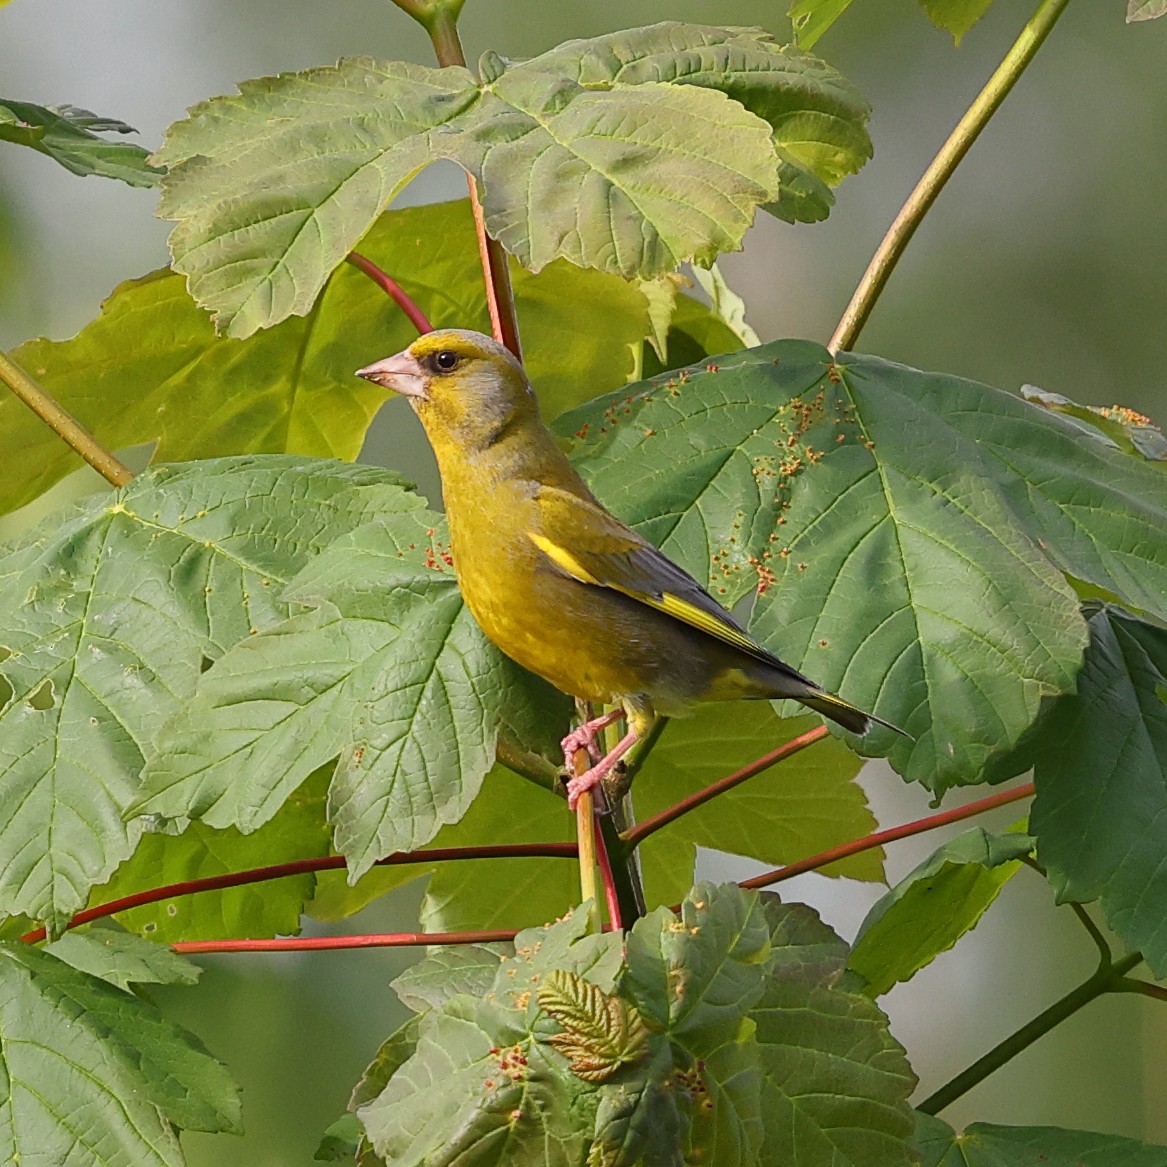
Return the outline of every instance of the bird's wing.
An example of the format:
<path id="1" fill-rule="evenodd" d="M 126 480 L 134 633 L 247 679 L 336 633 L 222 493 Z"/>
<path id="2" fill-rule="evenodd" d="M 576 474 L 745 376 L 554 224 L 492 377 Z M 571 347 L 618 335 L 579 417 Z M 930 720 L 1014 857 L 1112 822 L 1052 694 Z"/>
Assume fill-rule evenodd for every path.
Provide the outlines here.
<path id="1" fill-rule="evenodd" d="M 599 505 L 575 494 L 550 486 L 541 486 L 535 496 L 543 529 L 527 533 L 542 553 L 564 574 L 582 583 L 613 589 L 666 614 L 787 673 L 802 677 L 755 641 L 720 604 L 687 573 Z"/>

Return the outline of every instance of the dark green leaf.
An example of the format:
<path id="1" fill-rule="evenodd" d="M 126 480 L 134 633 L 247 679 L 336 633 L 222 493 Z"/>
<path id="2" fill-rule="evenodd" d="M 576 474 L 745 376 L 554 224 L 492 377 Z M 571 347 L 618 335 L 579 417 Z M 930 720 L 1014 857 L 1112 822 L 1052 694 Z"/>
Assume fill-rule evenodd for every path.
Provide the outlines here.
<path id="1" fill-rule="evenodd" d="M 575 461 L 606 505 L 695 574 L 725 605 L 756 592 L 752 629 L 777 654 L 823 685 L 915 734 L 915 743 L 878 729 L 862 742 L 865 753 L 887 753 L 898 770 L 937 789 L 979 779 L 987 762 L 1014 745 L 1039 712 L 1041 697 L 1070 689 L 1085 641 L 1085 628 L 1060 568 L 1108 579 L 1160 608 L 1167 593 L 1167 507 L 1155 502 L 1163 480 L 1152 468 L 1086 439 L 1070 422 L 987 387 L 851 355 L 839 366 L 818 345 L 787 341 L 738 353 L 621 391 L 562 417 L 555 428 L 573 441 Z"/>
<path id="2" fill-rule="evenodd" d="M 1150 419 L 1126 407 L 1117 405 L 1105 407 L 1079 405 L 1063 395 L 1045 391 L 1026 384 L 1021 391 L 1025 399 L 1080 422 L 1087 432 L 1108 440 L 1126 452 L 1160 463 L 1167 462 L 1167 438 Z"/>
<path id="3" fill-rule="evenodd" d="M 90 903 L 105 903 L 143 890 L 329 854 L 330 832 L 324 811 L 331 766 L 319 770 L 290 796 L 273 818 L 249 836 L 233 828 L 214 829 L 202 823 L 192 823 L 179 835 L 149 832 L 142 836 L 132 857 L 120 866 L 108 883 L 92 892 Z M 305 873 L 244 885 L 175 896 L 117 913 L 116 919 L 124 926 L 156 943 L 224 938 L 256 938 L 298 934 L 304 903 L 314 895 L 316 875 Z"/>
<path id="4" fill-rule="evenodd" d="M 108 928 L 91 928 L 81 931 L 73 930 L 46 946 L 46 950 L 73 967 L 127 990 L 134 984 L 195 984 L 202 970 L 163 944 L 144 940 L 132 934 Z"/>
<path id="5" fill-rule="evenodd" d="M 352 1114 L 345 1114 L 329 1125 L 314 1156 L 314 1161 L 352 1163 L 356 1156 L 363 1130 L 358 1119 Z"/>
<path id="6" fill-rule="evenodd" d="M 631 278 L 660 275 L 688 259 L 708 264 L 721 251 L 737 248 L 758 206 L 779 194 L 778 146 L 790 157 L 787 165 L 833 184 L 862 165 L 870 151 L 865 104 L 833 70 L 806 55 L 777 46 L 761 31 L 666 23 L 563 44 L 529 62 L 509 63 L 490 52 L 480 62 L 481 85 L 463 68 L 436 69 L 364 58 L 341 61 L 337 66 L 245 82 L 238 96 L 212 99 L 170 129 L 157 161 L 169 167 L 161 213 L 178 221 L 170 241 L 176 269 L 189 277 L 192 292 L 229 334 L 239 337 L 310 309 L 325 281 L 398 190 L 428 161 L 445 156 L 463 164 L 480 182 L 488 230 L 527 267 L 537 271 L 559 257 Z"/>
<path id="7" fill-rule="evenodd" d="M 195 1038 L 168 1022 L 149 1004 L 71 966 L 30 944 L 0 944 L 0 1030 L 5 1034 L 0 1064 L 7 1102 L 0 1117 L 0 1154 L 6 1162 L 37 1161 L 109 1167 L 183 1163 L 173 1128 L 213 1131 L 239 1131 L 238 1093 L 223 1067 L 209 1056 Z M 79 1137 L 78 1114 L 84 1114 L 84 1138 Z"/>
<path id="8" fill-rule="evenodd" d="M 901 1048 L 889 1033 L 887 1018 L 869 998 L 841 986 L 845 946 L 805 905 L 780 905 L 775 897 L 766 897 L 766 913 L 772 932 L 772 971 L 761 999 L 750 1014 L 756 1023 L 763 1073 L 762 1113 L 765 1132 L 762 1163 L 797 1163 L 802 1167 L 906 1167 L 913 1162 L 910 1140 L 914 1115 L 906 1100 L 917 1083 Z"/>
<path id="9" fill-rule="evenodd" d="M 994 0 L 918 0 L 929 17 L 936 26 L 952 34 L 954 41 L 958 44 L 964 35 L 985 13 Z"/>
<path id="10" fill-rule="evenodd" d="M 137 791 L 140 770 L 158 729 L 193 691 L 202 667 L 239 641 L 282 620 L 289 606 L 276 598 L 284 582 L 333 536 L 362 521 L 384 495 L 408 498 L 390 473 L 366 467 L 274 457 L 230 459 L 147 471 L 118 493 L 93 497 L 46 521 L 9 550 L 0 569 L 0 671 L 12 693 L 0 716 L 0 907 L 60 923 L 84 902 L 90 887 L 106 879 L 132 850 L 141 826 L 121 818 Z"/>
<path id="11" fill-rule="evenodd" d="M 67 105 L 47 107 L 0 98 L 0 141 L 8 141 L 28 146 L 55 160 L 74 174 L 116 178 L 138 188 L 156 185 L 163 172 L 147 163 L 149 152 L 143 148 L 127 142 L 111 141 L 100 136 L 104 131 L 124 134 L 137 132 L 121 121 L 101 118 L 85 110 Z"/>
<path id="12" fill-rule="evenodd" d="M 685 815 L 661 830 L 660 835 L 671 844 L 685 842 L 744 855 L 778 866 L 875 831 L 877 823 L 867 807 L 863 790 L 853 781 L 862 762 L 836 739 L 825 739 Z M 763 703 L 732 702 L 700 706 L 692 716 L 671 721 L 634 782 L 638 817 L 645 819 L 815 727 L 813 717 L 780 719 Z M 875 848 L 829 867 L 827 873 L 861 879 L 882 879 L 882 852 Z"/>
<path id="13" fill-rule="evenodd" d="M 916 1143 L 924 1155 L 920 1167 L 1167 1167 L 1167 1147 L 1153 1146 L 1120 1136 L 1062 1129 L 1055 1127 L 1014 1127 L 975 1122 L 958 1135 L 946 1122 L 930 1116 L 921 1116 Z"/>
<path id="14" fill-rule="evenodd" d="M 380 1095 L 392 1076 L 416 1050 L 420 1031 L 420 1016 L 412 1016 L 397 1029 L 381 1044 L 373 1061 L 366 1069 L 354 1089 L 349 1102 L 349 1109 L 353 1111 Z"/>
<path id="15" fill-rule="evenodd" d="M 850 967 L 866 979 L 871 996 L 883 995 L 897 982 L 905 981 L 971 930 L 1020 866 L 1020 858 L 1032 850 L 1034 839 L 1024 834 L 991 835 L 982 828 L 975 828 L 942 845 L 871 908 L 857 935 L 850 958 Z"/>
<path id="16" fill-rule="evenodd" d="M 1063 698 L 1053 716 L 1045 750 L 1038 752 L 1034 775 L 1037 789 L 1030 825 L 1038 840 L 1038 856 L 1060 900 L 1087 902 L 1100 898 L 1109 924 L 1131 949 L 1141 951 L 1158 977 L 1167 973 L 1167 874 L 1163 862 L 1167 844 L 1167 632 L 1108 606 L 1090 605 L 1088 609 L 1091 642 L 1075 696 Z"/>

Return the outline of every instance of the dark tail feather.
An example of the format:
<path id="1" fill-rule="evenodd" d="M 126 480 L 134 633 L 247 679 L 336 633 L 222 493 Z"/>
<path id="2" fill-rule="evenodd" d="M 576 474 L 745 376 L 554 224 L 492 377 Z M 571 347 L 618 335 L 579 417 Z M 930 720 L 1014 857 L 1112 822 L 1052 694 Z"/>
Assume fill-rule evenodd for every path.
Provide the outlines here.
<path id="1" fill-rule="evenodd" d="M 873 723 L 881 725 L 912 740 L 911 736 L 897 726 L 873 715 L 868 714 L 840 698 L 825 691 L 818 691 L 796 698 L 804 705 L 827 718 L 837 723 L 852 733 L 864 736 L 871 728 Z"/>

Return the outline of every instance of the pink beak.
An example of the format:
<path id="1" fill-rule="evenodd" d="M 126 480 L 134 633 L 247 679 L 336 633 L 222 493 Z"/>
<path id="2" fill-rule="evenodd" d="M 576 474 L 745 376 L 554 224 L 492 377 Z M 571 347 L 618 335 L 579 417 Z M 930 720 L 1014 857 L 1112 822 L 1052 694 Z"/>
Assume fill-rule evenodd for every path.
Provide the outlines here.
<path id="1" fill-rule="evenodd" d="M 405 350 L 358 370 L 355 375 L 403 395 L 412 398 L 425 398 L 426 375 L 421 365 L 408 351 Z"/>

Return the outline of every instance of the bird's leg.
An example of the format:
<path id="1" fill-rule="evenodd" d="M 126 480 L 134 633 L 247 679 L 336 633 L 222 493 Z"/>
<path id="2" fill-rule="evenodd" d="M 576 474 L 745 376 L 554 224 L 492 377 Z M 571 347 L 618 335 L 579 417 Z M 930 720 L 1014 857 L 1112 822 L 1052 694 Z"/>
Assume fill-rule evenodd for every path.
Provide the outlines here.
<path id="1" fill-rule="evenodd" d="M 594 765 L 598 764 L 602 757 L 596 738 L 597 733 L 623 716 L 623 709 L 617 709 L 586 722 L 568 734 L 561 742 L 566 768 L 569 774 L 574 773 L 573 756 L 579 749 L 586 749 Z"/>
<path id="2" fill-rule="evenodd" d="M 640 733 L 631 727 L 611 751 L 584 773 L 571 778 L 567 785 L 568 805 L 573 811 L 581 794 L 598 785 L 610 774 L 620 760 L 640 738 Z M 606 715 L 612 720 L 611 715 Z"/>

